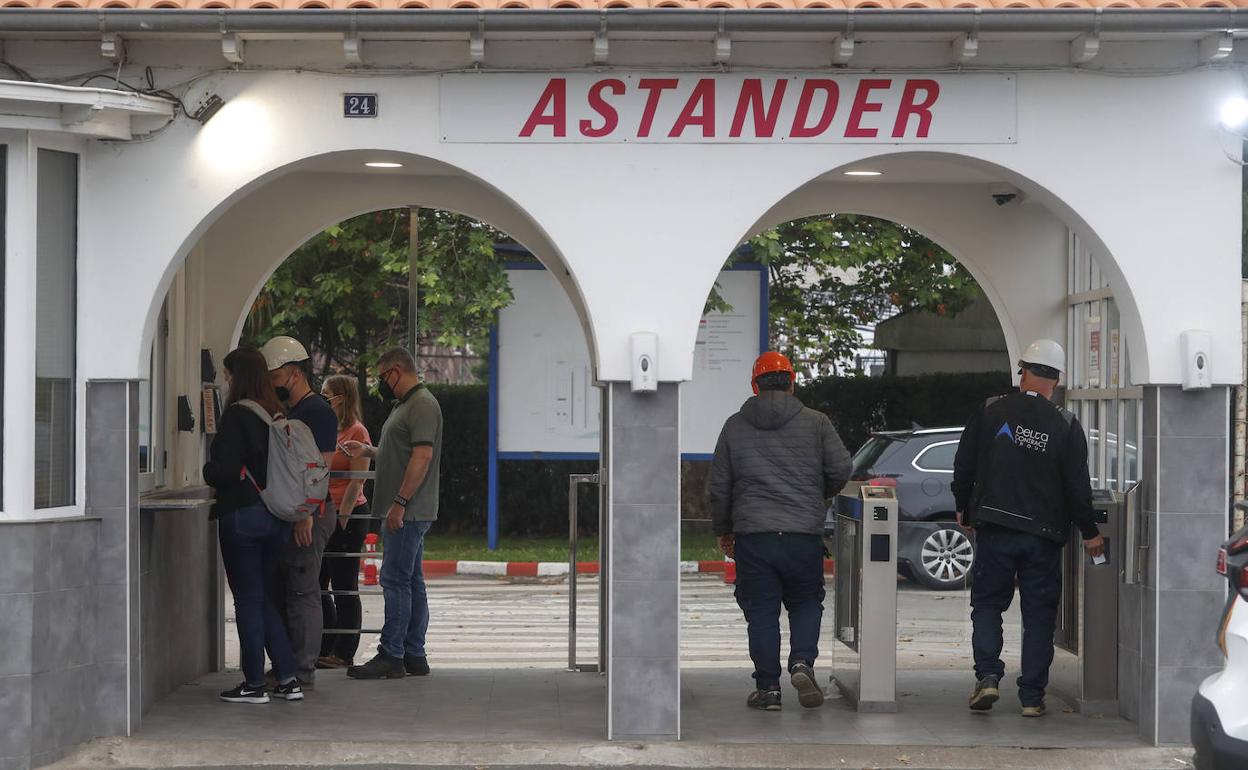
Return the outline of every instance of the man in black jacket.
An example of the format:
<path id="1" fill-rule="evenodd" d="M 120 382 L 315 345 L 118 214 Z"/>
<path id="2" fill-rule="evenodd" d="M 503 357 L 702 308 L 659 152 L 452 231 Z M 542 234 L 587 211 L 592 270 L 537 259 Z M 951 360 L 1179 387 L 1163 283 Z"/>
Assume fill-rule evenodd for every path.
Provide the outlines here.
<path id="1" fill-rule="evenodd" d="M 786 356 L 767 351 L 755 362 L 752 379 L 755 395 L 724 423 L 715 451 L 709 488 L 714 529 L 724 554 L 736 559 L 736 598 L 746 617 L 756 688 L 748 697 L 747 706 L 764 710 L 780 710 L 780 604 L 788 609 L 791 635 L 788 670 L 802 706 L 815 709 L 825 699 L 814 674 L 824 597 L 824 547 L 822 537 L 827 498 L 838 493 L 850 476 L 851 458 L 827 416 L 804 406 L 793 394 L 795 372 Z"/>
<path id="2" fill-rule="evenodd" d="M 1002 614 L 1011 604 L 1017 583 L 1023 624 L 1021 674 L 1017 681 L 1023 717 L 1039 717 L 1045 713 L 1044 696 L 1053 657 L 1053 638 L 1061 591 L 1062 552 L 1072 521 L 1079 529 L 1088 555 L 1099 558 L 1105 549 L 1092 510 L 1087 444 L 1083 429 L 1074 415 L 1051 401 L 1065 364 L 1065 354 L 1058 342 L 1039 340 L 1028 347 L 1019 363 L 1021 377 L 1019 391 L 988 400 L 966 424 L 957 452 L 952 486 L 960 523 L 976 530 L 976 553 L 971 594 L 976 685 L 970 700 L 971 710 L 989 710 L 999 697 L 999 682 L 1004 675 L 1002 627 Z"/>

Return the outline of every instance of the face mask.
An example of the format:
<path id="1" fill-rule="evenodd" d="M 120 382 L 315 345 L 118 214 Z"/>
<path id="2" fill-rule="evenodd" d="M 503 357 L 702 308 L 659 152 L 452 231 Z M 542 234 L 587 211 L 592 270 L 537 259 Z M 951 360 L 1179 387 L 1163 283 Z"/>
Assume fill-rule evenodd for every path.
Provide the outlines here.
<path id="1" fill-rule="evenodd" d="M 397 400 L 397 395 L 388 382 L 386 378 L 383 377 L 379 382 L 379 391 L 382 398 L 388 401 Z"/>
<path id="2" fill-rule="evenodd" d="M 281 386 L 277 386 L 275 389 L 278 399 L 283 402 L 288 402 L 292 396 L 289 387 L 289 378 L 287 381 L 287 385 Z"/>

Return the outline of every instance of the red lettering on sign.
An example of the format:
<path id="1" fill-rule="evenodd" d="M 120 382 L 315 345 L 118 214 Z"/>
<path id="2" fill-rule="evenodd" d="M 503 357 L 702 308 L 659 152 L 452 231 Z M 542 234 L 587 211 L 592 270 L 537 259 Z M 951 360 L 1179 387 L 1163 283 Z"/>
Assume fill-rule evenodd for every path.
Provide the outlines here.
<path id="1" fill-rule="evenodd" d="M 875 138 L 878 134 L 878 128 L 863 128 L 860 123 L 864 113 L 881 111 L 883 104 L 879 102 L 870 102 L 871 91 L 891 88 L 892 79 L 865 79 L 860 81 L 850 113 L 845 136 L 852 138 Z"/>
<path id="2" fill-rule="evenodd" d="M 715 81 L 711 79 L 700 79 L 696 85 L 668 135 L 669 138 L 680 137 L 686 128 L 693 125 L 701 125 L 703 138 L 715 136 Z M 694 112 L 700 107 L 700 112 Z"/>
<path id="3" fill-rule="evenodd" d="M 638 131 L 638 137 L 649 137 L 651 129 L 662 91 L 677 88 L 680 82 L 673 78 L 643 78 L 638 81 L 638 88 L 649 91 Z"/>
<path id="4" fill-rule="evenodd" d="M 566 78 L 553 78 L 543 92 L 520 133 L 520 137 L 531 137 L 534 131 L 538 126 L 547 125 L 553 128 L 553 137 L 566 137 Z"/>
<path id="5" fill-rule="evenodd" d="M 809 138 L 818 136 L 828 129 L 835 115 L 839 98 L 839 86 L 835 81 L 828 79 L 812 79 L 805 82 L 801 93 L 790 134 L 794 138 Z M 808 125 L 809 115 L 816 91 L 823 91 L 826 96 L 823 112 L 814 126 Z"/>
<path id="6" fill-rule="evenodd" d="M 935 80 L 926 79 L 906 80 L 891 137 L 898 138 L 904 136 L 910 115 L 918 116 L 919 124 L 915 136 L 919 138 L 928 138 L 932 120 L 931 108 L 939 98 L 940 86 Z M 921 89 L 924 93 L 923 102 L 916 102 L 916 96 Z"/>
<path id="7" fill-rule="evenodd" d="M 761 138 L 773 137 L 788 80 L 780 79 L 775 83 L 770 103 L 764 106 L 762 83 L 760 78 L 747 78 L 743 83 L 730 131 L 730 137 L 740 137 L 746 120 L 747 112 L 753 111 L 754 135 Z"/>
<path id="8" fill-rule="evenodd" d="M 594 129 L 591 120 L 585 119 L 581 120 L 579 126 L 581 134 L 587 137 L 596 138 L 607 136 L 615 130 L 619 122 L 618 111 L 606 101 L 603 95 L 603 90 L 610 90 L 613 95 L 622 95 L 626 89 L 625 83 L 618 79 L 606 79 L 594 83 L 589 90 L 588 101 L 591 108 L 603 118 L 603 125 Z"/>

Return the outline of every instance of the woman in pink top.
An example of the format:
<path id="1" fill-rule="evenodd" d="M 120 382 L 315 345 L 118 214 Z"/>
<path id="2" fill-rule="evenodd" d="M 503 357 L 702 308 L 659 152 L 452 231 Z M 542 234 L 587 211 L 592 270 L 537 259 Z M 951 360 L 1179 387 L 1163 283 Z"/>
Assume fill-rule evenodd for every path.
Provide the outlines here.
<path id="1" fill-rule="evenodd" d="M 325 550 L 331 553 L 360 553 L 369 529 L 369 505 L 363 491 L 364 480 L 339 478 L 330 480 L 330 494 L 339 513 L 339 522 Z M 361 421 L 361 402 L 356 382 L 352 377 L 338 374 L 326 378 L 320 392 L 329 402 L 338 420 L 338 446 L 347 441 L 358 441 L 371 445 L 369 433 Z M 324 628 L 359 630 L 362 626 L 362 607 L 358 594 L 322 595 Z M 357 592 L 360 557 L 327 557 L 322 562 L 320 581 L 322 590 Z M 321 655 L 317 662 L 317 668 L 342 668 L 352 665 L 360 640 L 359 634 L 326 633 L 322 635 Z M 334 453 L 330 468 L 334 471 L 364 471 L 369 469 L 370 460 L 366 457 L 349 457 L 339 448 Z"/>

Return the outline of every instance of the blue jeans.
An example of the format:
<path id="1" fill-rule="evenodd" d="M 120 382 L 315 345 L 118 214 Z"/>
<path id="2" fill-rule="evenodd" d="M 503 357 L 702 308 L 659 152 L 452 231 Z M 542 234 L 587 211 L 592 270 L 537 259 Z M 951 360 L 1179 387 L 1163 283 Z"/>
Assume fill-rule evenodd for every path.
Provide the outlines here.
<path id="1" fill-rule="evenodd" d="M 1005 669 L 1000 657 L 1003 645 L 1002 614 L 1012 603 L 1017 582 L 1023 626 L 1021 673 L 1017 680 L 1020 700 L 1024 706 L 1042 704 L 1054 654 L 1053 641 L 1062 585 L 1062 545 L 1029 533 L 990 527 L 977 529 L 975 561 L 971 594 L 975 672 L 978 680 L 990 675 L 1002 680 Z"/>
<path id="2" fill-rule="evenodd" d="M 754 678 L 759 689 L 777 688 L 780 680 L 780 635 L 779 616 L 782 603 L 788 611 L 790 631 L 789 670 L 800 660 L 813 665 L 818 655 L 818 644 L 825 593 L 823 564 L 824 544 L 820 535 L 761 533 L 737 535 L 735 549 L 736 573 L 735 596 L 747 622 L 750 655 L 755 667 Z"/>
<path id="3" fill-rule="evenodd" d="M 218 535 L 227 578 L 234 600 L 237 632 L 239 637 L 242 669 L 248 686 L 263 687 L 266 648 L 273 662 L 275 675 L 284 682 L 296 676 L 296 671 L 292 648 L 284 626 L 272 600 L 272 595 L 279 559 L 286 541 L 291 537 L 291 526 L 272 515 L 261 502 L 223 514 L 218 521 Z"/>
<path id="4" fill-rule="evenodd" d="M 425 521 L 405 521 L 403 527 L 394 533 L 383 526 L 383 544 L 384 552 L 379 581 L 383 590 L 385 618 L 380 638 L 380 648 L 387 654 L 400 659 L 406 656 L 425 657 L 425 638 L 429 620 L 429 611 L 422 563 L 424 539 L 433 522 Z"/>

